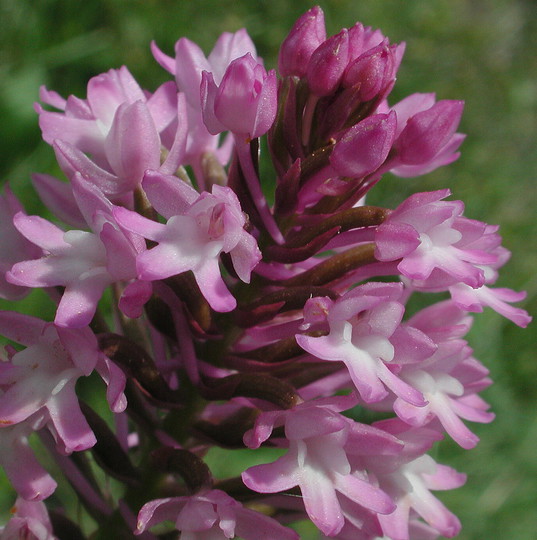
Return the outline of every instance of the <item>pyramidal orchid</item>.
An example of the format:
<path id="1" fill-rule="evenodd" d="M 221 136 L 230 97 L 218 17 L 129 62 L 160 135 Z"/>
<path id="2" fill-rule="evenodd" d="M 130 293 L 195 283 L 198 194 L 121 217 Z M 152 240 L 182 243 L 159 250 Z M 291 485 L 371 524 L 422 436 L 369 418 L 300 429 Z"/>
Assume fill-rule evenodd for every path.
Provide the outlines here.
<path id="1" fill-rule="evenodd" d="M 67 181 L 43 173 L 32 176 L 35 189 L 52 218 L 28 214 L 9 188 L 0 195 L 0 297 L 14 301 L 42 288 L 56 313 L 51 321 L 13 311 L 0 311 L 0 333 L 7 343 L 0 354 L 0 463 L 17 495 L 10 520 L 0 530 L 0 538 L 55 538 L 228 539 L 297 539 L 295 524 L 307 519 L 322 538 L 403 540 L 457 536 L 462 524 L 433 492 L 462 486 L 466 476 L 434 460 L 428 452 L 447 435 L 465 450 L 479 443 L 470 424 L 490 422 L 495 417 L 479 393 L 493 382 L 466 339 L 475 314 L 489 307 L 524 328 L 532 319 L 517 303 L 525 294 L 495 285 L 509 256 L 496 227 L 464 216 L 464 202 L 451 199 L 450 189 L 413 193 L 394 208 L 368 205 L 367 194 L 389 173 L 410 179 L 457 160 L 464 135 L 457 132 L 464 104 L 458 100 L 437 100 L 433 93 L 415 93 L 394 104 L 391 94 L 406 47 L 359 23 L 329 36 L 320 7 L 314 7 L 298 19 L 280 48 L 277 71 L 264 64 L 246 30 L 221 35 L 208 56 L 192 41 L 180 37 L 171 56 L 152 43 L 153 56 L 171 78 L 153 91 L 142 88 L 125 66 L 90 78 L 85 99 L 42 88 L 36 109 L 44 141 L 50 146 Z M 212 468 L 210 450 L 236 467 L 230 478 Z M 65 483 L 80 502 L 61 508 Z M 416 312 L 413 301 L 427 293 L 430 305 Z M 239 449 L 256 459 L 243 463 Z"/>

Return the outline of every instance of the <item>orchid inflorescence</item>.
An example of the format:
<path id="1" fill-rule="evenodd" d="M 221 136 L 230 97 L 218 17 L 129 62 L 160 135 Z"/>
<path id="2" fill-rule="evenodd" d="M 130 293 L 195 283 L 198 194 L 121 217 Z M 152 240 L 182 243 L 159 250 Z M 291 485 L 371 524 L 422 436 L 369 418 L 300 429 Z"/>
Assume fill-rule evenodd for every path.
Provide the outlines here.
<path id="1" fill-rule="evenodd" d="M 125 66 L 91 78 L 85 100 L 42 88 L 36 109 L 44 140 L 51 145 L 68 183 L 42 173 L 33 176 L 34 187 L 58 222 L 27 214 L 8 187 L 1 198 L 0 296 L 17 301 L 34 288 L 43 288 L 57 305 L 54 322 L 11 311 L 0 311 L 0 333 L 8 339 L 0 366 L 0 462 L 19 497 L 0 538 L 72 539 L 77 538 L 208 539 L 285 540 L 299 537 L 288 525 L 308 518 L 325 538 L 421 540 L 457 535 L 461 523 L 431 492 L 462 486 L 466 477 L 426 454 L 446 434 L 466 450 L 479 441 L 464 421 L 489 422 L 494 417 L 478 394 L 492 382 L 465 339 L 475 314 L 488 306 L 523 328 L 531 321 L 525 310 L 511 305 L 525 294 L 493 286 L 508 256 L 495 226 L 466 218 L 462 201 L 448 199 L 449 189 L 413 194 L 393 209 L 367 205 L 366 195 L 388 172 L 399 177 L 419 176 L 455 160 L 464 136 L 456 132 L 463 109 L 462 101 L 436 100 L 435 94 L 414 94 L 391 106 L 388 101 L 405 48 L 361 23 L 327 38 L 322 9 L 315 7 L 299 18 L 280 48 L 277 71 L 267 71 L 246 30 L 221 35 L 208 57 L 191 40 L 180 38 L 171 57 L 152 44 L 155 60 L 175 78 L 150 92 L 141 88 Z M 240 477 L 214 478 L 204 456 L 218 446 L 232 459 L 235 449 L 275 448 L 278 459 L 246 468 Z M 54 476 L 62 474 L 95 524 L 88 531 L 58 503 Z M 260 154 L 264 135 L 274 173 L 261 179 Z M 104 382 L 106 406 L 78 396 L 87 376 L 92 396 L 99 396 Z M 34 455 L 36 443 L 55 465 L 51 474 Z M 407 310 L 408 301 L 420 295 L 428 307 Z"/>

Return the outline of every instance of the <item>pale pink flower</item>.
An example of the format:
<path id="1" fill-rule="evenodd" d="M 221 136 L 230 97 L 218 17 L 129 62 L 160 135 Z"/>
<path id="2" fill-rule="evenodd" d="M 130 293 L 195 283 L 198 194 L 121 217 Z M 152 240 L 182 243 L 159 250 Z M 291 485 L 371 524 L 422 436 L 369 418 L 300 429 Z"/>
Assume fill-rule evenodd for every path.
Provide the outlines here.
<path id="1" fill-rule="evenodd" d="M 56 313 L 55 323 L 64 327 L 80 328 L 90 323 L 104 289 L 112 283 L 123 280 L 129 280 L 136 277 L 135 259 L 136 252 L 146 247 L 132 236 L 126 236 L 116 225 L 111 213 L 112 206 L 94 185 L 85 182 L 78 174 L 73 180 L 73 191 L 79 207 L 93 232 L 77 230 L 64 231 L 52 223 L 38 216 L 27 216 L 19 212 L 14 219 L 15 228 L 25 237 L 43 250 L 44 256 L 38 259 L 19 262 L 6 274 L 6 278 L 13 284 L 31 287 L 43 287 L 66 286 Z"/>
<path id="2" fill-rule="evenodd" d="M 35 318 L 8 311 L 0 313 L 0 330 L 3 335 L 26 346 L 23 350 L 13 354 L 9 362 L 1 364 L 1 382 L 5 390 L 0 399 L 0 423 L 5 426 L 17 424 L 27 419 L 35 413 L 44 409 L 49 413 L 51 421 L 68 451 L 86 449 L 96 442 L 79 408 L 75 390 L 75 384 L 79 377 L 88 376 L 96 368 L 99 357 L 96 338 L 89 329 L 68 329 L 60 328 Z"/>
<path id="3" fill-rule="evenodd" d="M 269 437 L 273 428 L 283 424 L 289 448 L 288 452 L 273 463 L 254 466 L 242 473 L 243 482 L 250 488 L 261 493 L 278 493 L 299 485 L 307 513 L 312 521 L 324 534 L 335 535 L 343 528 L 344 521 L 339 498 L 342 494 L 356 505 L 377 513 L 389 513 L 395 510 L 391 500 L 368 479 L 365 469 L 353 470 L 349 462 L 348 454 L 368 454 L 372 448 L 383 447 L 385 452 L 399 452 L 398 442 L 383 432 L 364 425 L 358 424 L 338 413 L 341 407 L 348 407 L 353 398 L 331 398 L 301 404 L 290 410 L 263 413 L 257 420 L 253 430 L 245 434 L 245 444 L 254 448 Z"/>
<path id="4" fill-rule="evenodd" d="M 166 224 L 157 223 L 123 208 L 115 208 L 114 215 L 122 227 L 158 243 L 156 247 L 139 254 L 136 262 L 139 279 L 149 281 L 163 279 L 189 270 L 193 272 L 202 293 L 215 311 L 231 311 L 236 305 L 236 301 L 225 285 L 219 266 L 220 253 L 229 253 L 238 277 L 245 282 L 249 282 L 251 272 L 261 257 L 255 238 L 244 230 L 246 220 L 236 196 L 230 188 L 214 185 L 211 193 L 199 193 L 179 179 L 150 172 L 145 177 L 143 186 L 156 210 L 168 220 Z"/>
<path id="5" fill-rule="evenodd" d="M 340 361 L 344 363 L 355 386 L 364 401 L 370 403 L 379 401 L 388 395 L 387 388 L 402 399 L 419 407 L 425 404 L 422 394 L 397 376 L 398 367 L 395 358 L 395 347 L 392 339 L 401 322 L 404 312 L 404 306 L 400 302 L 402 295 L 402 285 L 393 283 L 389 284 L 371 282 L 353 289 L 334 302 L 329 299 L 323 299 L 323 306 L 329 331 L 327 335 L 316 337 L 300 334 L 296 336 L 297 343 L 305 350 L 318 358 L 329 361 Z M 319 300 L 315 298 L 307 302 L 316 305 Z M 408 334 L 407 339 L 412 340 L 412 336 Z"/>
<path id="6" fill-rule="evenodd" d="M 205 152 L 213 152 L 222 164 L 227 164 L 232 148 L 232 139 L 227 139 L 224 144 L 220 144 L 218 136 L 210 134 L 203 121 L 200 88 L 204 71 L 212 74 L 215 84 L 219 85 L 227 68 L 232 61 L 249 53 L 254 59 L 258 59 L 255 47 L 246 30 L 242 29 L 234 33 L 223 33 L 218 39 L 210 54 L 206 57 L 198 45 L 186 38 L 181 38 L 175 45 L 175 58 L 171 58 L 165 54 L 152 42 L 152 50 L 154 57 L 161 66 L 175 76 L 177 88 L 185 94 L 187 103 L 188 133 L 185 158 L 185 163 L 193 166 L 199 181 L 203 184 L 202 175 L 200 169 L 200 159 Z"/>
<path id="7" fill-rule="evenodd" d="M 459 520 L 432 494 L 430 490 L 443 490 L 457 488 L 465 483 L 466 476 L 444 465 L 438 464 L 426 453 L 435 442 L 443 438 L 437 431 L 424 428 L 411 428 L 399 419 L 391 419 L 375 423 L 374 426 L 396 437 L 404 446 L 398 454 L 377 454 L 370 457 L 363 456 L 357 457 L 354 466 L 366 468 L 382 489 L 392 497 L 396 505 L 395 512 L 388 514 L 378 514 L 378 518 L 385 536 L 393 540 L 410 540 L 409 528 L 416 530 L 416 524 L 411 525 L 418 515 L 433 529 L 444 536 L 452 537 L 459 533 L 461 526 Z"/>
<path id="8" fill-rule="evenodd" d="M 488 287 L 495 283 L 498 278 L 498 273 L 497 269 L 507 262 L 510 256 L 509 251 L 500 246 L 493 251 L 498 255 L 498 261 L 490 265 L 482 267 L 485 278 L 485 284 L 477 288 L 472 288 L 461 282 L 450 285 L 449 291 L 453 300 L 459 308 L 463 309 L 470 312 L 482 312 L 484 307 L 490 307 L 519 326 L 524 328 L 531 322 L 532 318 L 524 309 L 509 305 L 510 303 L 522 301 L 526 296 L 525 292 L 518 292 L 507 288 L 499 287 Z"/>
<path id="9" fill-rule="evenodd" d="M 95 437 L 79 407 L 75 386 L 78 379 L 89 375 L 96 369 L 108 386 L 108 396 L 111 408 L 118 413 L 127 406 L 123 394 L 125 376 L 105 359 L 99 351 L 96 338 L 89 328 L 76 329 L 62 328 L 33 317 L 13 312 L 0 312 L 0 334 L 27 347 L 20 351 L 13 350 L 8 361 L 0 364 L 0 383 L 4 391 L 0 398 L 0 425 L 5 427 L 27 422 L 41 421 L 39 414 L 44 414 L 45 422 L 54 433 L 59 451 L 65 454 L 90 448 L 96 443 Z"/>
<path id="10" fill-rule="evenodd" d="M 466 449 L 473 448 L 480 439 L 465 426 L 461 419 L 484 423 L 494 420 L 494 414 L 487 412 L 488 405 L 474 393 L 488 386 L 492 382 L 487 377 L 488 371 L 476 360 L 471 355 L 471 349 L 461 340 L 441 343 L 436 353 L 429 359 L 418 364 L 405 366 L 399 375 L 405 381 L 421 391 L 427 401 L 426 405 L 418 408 L 399 399 L 394 402 L 394 410 L 400 418 L 410 425 L 425 426 L 436 417 L 448 433 L 459 445 Z"/>
<path id="11" fill-rule="evenodd" d="M 56 540 L 47 510 L 46 506 L 41 502 L 30 502 L 18 497 L 11 511 L 11 517 L 4 527 L 0 527 L 0 540 Z"/>
<path id="12" fill-rule="evenodd" d="M 161 94 L 169 94 L 172 87 L 168 84 L 163 86 L 148 98 L 146 93 L 139 86 L 126 67 L 111 71 L 93 77 L 88 83 L 86 100 L 71 96 L 66 100 L 57 94 L 42 87 L 40 93 L 42 102 L 64 112 L 52 112 L 44 110 L 40 105 L 36 105 L 43 137 L 50 145 L 57 139 L 66 142 L 83 152 L 91 155 L 93 160 L 100 166 L 107 164 L 106 149 L 106 140 L 114 122 L 114 117 L 121 106 L 132 105 L 137 102 L 147 107 L 158 132 L 163 131 L 173 121 L 176 114 L 176 107 L 171 97 L 177 95 L 174 89 L 165 100 Z"/>
<path id="13" fill-rule="evenodd" d="M 497 255 L 489 250 L 486 241 L 484 250 L 480 244 L 476 245 L 476 239 L 496 238 L 495 230 L 490 230 L 486 224 L 462 216 L 464 206 L 461 201 L 441 201 L 451 193 L 447 189 L 433 192 L 418 193 L 411 196 L 394 210 L 376 230 L 375 239 L 376 246 L 375 255 L 377 259 L 384 262 L 401 260 L 396 266 L 402 275 L 413 280 L 426 280 L 431 277 L 432 284 L 441 279 L 448 285 L 461 281 L 474 288 L 481 286 L 485 279 L 481 266 L 491 264 L 497 261 Z"/>
<path id="14" fill-rule="evenodd" d="M 138 522 L 135 534 L 139 534 L 164 521 L 172 521 L 175 525 L 175 529 L 180 532 L 179 539 L 186 540 L 225 540 L 239 537 L 245 540 L 297 540 L 298 536 L 296 532 L 285 527 L 272 518 L 243 506 L 223 491 L 215 490 L 203 491 L 195 495 L 154 500 L 147 503 L 142 507 L 138 515 Z"/>

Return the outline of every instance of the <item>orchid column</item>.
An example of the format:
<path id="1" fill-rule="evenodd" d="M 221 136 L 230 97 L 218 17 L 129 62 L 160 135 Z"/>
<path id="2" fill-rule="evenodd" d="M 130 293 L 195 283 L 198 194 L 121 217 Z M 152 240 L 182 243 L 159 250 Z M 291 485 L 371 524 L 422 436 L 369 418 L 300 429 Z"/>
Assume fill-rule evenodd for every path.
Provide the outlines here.
<path id="1" fill-rule="evenodd" d="M 30 217 L 8 189 L 1 199 L 0 232 L 8 247 L 0 254 L 0 296 L 19 300 L 33 288 L 43 288 L 57 307 L 53 322 L 8 311 L 0 312 L 0 333 L 8 339 L 0 366 L 0 462 L 18 495 L 11 519 L 0 534 L 45 539 L 133 537 L 148 539 L 296 539 L 293 523 L 309 519 L 323 538 L 407 540 L 457 536 L 461 523 L 432 493 L 461 486 L 466 476 L 436 462 L 427 452 L 446 435 L 467 451 L 479 441 L 466 422 L 490 422 L 494 416 L 478 393 L 492 383 L 465 338 L 476 313 L 489 306 L 523 328 L 531 321 L 526 311 L 511 305 L 525 294 L 493 286 L 509 256 L 495 227 L 464 216 L 464 204 L 445 189 L 411 195 L 394 209 L 367 205 L 367 195 L 387 172 L 407 180 L 455 161 L 464 136 L 457 131 L 464 104 L 455 100 L 437 100 L 433 94 L 414 94 L 393 105 L 390 100 L 405 44 L 392 44 L 381 32 L 359 24 L 327 38 L 322 9 L 313 8 L 298 19 L 279 51 L 278 72 L 265 67 L 245 29 L 221 36 L 207 58 L 196 44 L 181 37 L 171 57 L 152 44 L 154 57 L 174 78 L 152 91 L 141 88 L 125 66 L 90 79 L 85 100 L 41 88 L 41 104 L 35 105 L 44 140 L 52 146 L 67 182 L 42 173 L 33 176 L 36 191 L 56 218 Z M 232 460 L 236 449 L 278 448 L 277 460 L 256 465 L 231 478 L 215 478 L 204 456 L 216 446 Z M 58 481 L 68 483 L 93 522 L 83 525 L 53 500 Z M 51 473 L 33 450 L 36 442 L 58 466 Z M 427 307 L 415 313 L 408 304 L 417 294 L 427 298 Z M 81 399 L 83 385 L 104 403 L 98 407 Z M 272 163 L 272 174 L 262 178 L 261 158 Z"/>

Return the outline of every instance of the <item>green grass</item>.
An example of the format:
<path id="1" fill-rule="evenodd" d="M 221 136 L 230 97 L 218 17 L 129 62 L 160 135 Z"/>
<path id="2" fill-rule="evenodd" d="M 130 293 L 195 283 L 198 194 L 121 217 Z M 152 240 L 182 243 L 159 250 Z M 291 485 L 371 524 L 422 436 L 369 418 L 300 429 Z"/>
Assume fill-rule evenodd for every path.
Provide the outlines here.
<path id="1" fill-rule="evenodd" d="M 532 0 L 430 0 L 426 2 L 395 0 L 329 0 L 320 2 L 325 11 L 328 29 L 332 33 L 357 21 L 382 29 L 393 41 L 407 41 L 407 49 L 394 94 L 394 101 L 414 92 L 436 92 L 439 98 L 465 99 L 466 105 L 461 130 L 468 134 L 459 162 L 418 179 L 386 178 L 371 195 L 373 200 L 392 207 L 412 192 L 450 187 L 456 197 L 465 201 L 467 216 L 501 225 L 504 244 L 514 255 L 504 270 L 499 285 L 529 291 L 524 307 L 534 315 L 537 311 L 537 223 L 535 218 L 537 203 L 537 6 Z M 43 211 L 30 183 L 31 172 L 57 172 L 52 151 L 41 140 L 32 103 L 37 100 L 39 85 L 44 84 L 64 95 L 73 94 L 84 97 L 87 80 L 94 75 L 125 63 L 145 88 L 153 89 L 167 78 L 149 53 L 149 42 L 154 38 L 162 49 L 171 54 L 175 40 L 184 35 L 196 41 L 208 52 L 219 33 L 247 27 L 268 67 L 274 66 L 279 44 L 295 19 L 311 5 L 303 0 L 238 1 L 102 0 L 75 2 L 68 0 L 0 0 L 0 175 L 24 201 L 29 212 Z M 537 388 L 536 335 L 531 327 L 524 332 L 492 312 L 478 317 L 470 338 L 476 356 L 490 368 L 495 384 L 483 394 L 498 416 L 493 424 L 474 428 L 483 441 L 469 453 L 449 443 L 439 446 L 438 458 L 469 474 L 467 486 L 440 496 L 464 523 L 460 539 L 479 540 L 491 538 L 533 540 L 537 526 L 537 457 Z M 34 295 L 25 301 L 24 310 L 30 312 L 43 309 L 41 295 Z M 0 488 L 0 503 L 5 510 L 10 503 L 5 489 Z"/>

